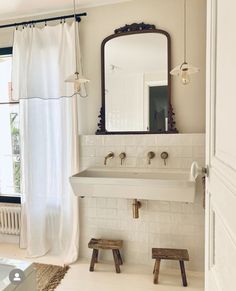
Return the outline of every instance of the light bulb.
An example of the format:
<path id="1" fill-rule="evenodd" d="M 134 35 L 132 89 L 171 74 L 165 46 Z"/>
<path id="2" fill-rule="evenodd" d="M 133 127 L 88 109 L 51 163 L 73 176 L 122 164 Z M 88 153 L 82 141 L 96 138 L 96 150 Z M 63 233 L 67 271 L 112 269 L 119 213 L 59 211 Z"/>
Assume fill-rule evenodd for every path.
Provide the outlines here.
<path id="1" fill-rule="evenodd" d="M 190 83 L 190 77 L 188 71 L 188 69 L 183 69 L 181 72 L 181 81 L 183 85 L 186 85 Z"/>
<path id="2" fill-rule="evenodd" d="M 68 77 L 65 81 L 66 82 L 70 83 L 74 83 L 74 89 L 75 93 L 79 93 L 80 92 L 80 88 L 81 84 L 89 82 L 88 78 L 87 80 L 84 76 L 82 76 L 77 72 L 74 73 L 74 74 Z"/>
<path id="3" fill-rule="evenodd" d="M 75 93 L 79 93 L 80 91 L 80 83 L 78 82 L 79 83 L 74 83 L 74 91 Z"/>
<path id="4" fill-rule="evenodd" d="M 186 85 L 190 83 L 190 75 L 194 74 L 199 72 L 199 69 L 190 65 L 186 62 L 185 62 L 171 70 L 170 74 L 175 76 L 179 76 L 182 84 L 185 85 Z"/>

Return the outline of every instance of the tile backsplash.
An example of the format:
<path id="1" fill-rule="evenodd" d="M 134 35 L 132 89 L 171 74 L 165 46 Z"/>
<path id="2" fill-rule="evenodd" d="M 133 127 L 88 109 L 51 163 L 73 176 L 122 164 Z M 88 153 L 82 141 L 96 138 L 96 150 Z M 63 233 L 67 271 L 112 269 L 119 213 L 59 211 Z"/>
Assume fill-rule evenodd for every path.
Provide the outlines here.
<path id="1" fill-rule="evenodd" d="M 123 199 L 97 198 L 88 198 L 80 199 L 80 224 L 81 230 L 80 257 L 91 258 L 91 251 L 87 246 L 89 239 L 93 237 L 115 238 L 124 240 L 124 248 L 123 253 L 125 262 L 140 264 L 153 264 L 151 257 L 151 248 L 153 247 L 188 248 L 190 255 L 190 262 L 186 264 L 188 269 L 199 271 L 203 271 L 204 267 L 204 226 L 203 189 L 200 178 L 197 185 L 197 193 L 195 203 L 187 203 L 155 201 L 142 201 L 142 207 L 140 211 L 140 218 L 136 220 L 132 218 L 132 201 Z M 160 135 L 116 135 L 100 136 L 90 135 L 80 136 L 80 170 L 90 167 L 104 167 L 104 158 L 107 153 L 111 151 L 115 152 L 115 158 L 107 162 L 107 167 L 128 167 L 141 168 L 145 167 L 154 168 L 189 169 L 193 161 L 197 161 L 202 167 L 205 163 L 205 134 L 162 134 Z M 147 162 L 147 152 L 154 151 L 156 155 L 149 166 Z M 162 151 L 167 151 L 169 154 L 166 167 L 160 156 Z M 128 155 L 123 165 L 120 164 L 119 154 L 123 151 Z M 178 264 L 175 262 L 163 262 L 162 266 L 178 268 Z M 111 261 L 112 258 L 110 252 L 103 252 L 102 257 Z"/>

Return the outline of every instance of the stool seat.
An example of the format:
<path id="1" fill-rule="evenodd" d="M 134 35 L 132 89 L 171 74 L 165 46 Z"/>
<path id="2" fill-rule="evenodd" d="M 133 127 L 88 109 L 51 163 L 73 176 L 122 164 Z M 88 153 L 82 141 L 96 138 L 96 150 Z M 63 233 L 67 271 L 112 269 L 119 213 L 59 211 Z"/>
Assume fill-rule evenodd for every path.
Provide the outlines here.
<path id="1" fill-rule="evenodd" d="M 121 240 L 114 240 L 102 239 L 98 239 L 92 238 L 89 243 L 88 246 L 89 248 L 94 249 L 121 249 L 123 245 L 123 241 Z"/>
<path id="2" fill-rule="evenodd" d="M 189 255 L 187 250 L 185 249 L 178 249 L 158 248 L 153 248 L 152 251 L 152 258 L 155 259 L 155 264 L 153 273 L 154 275 L 154 284 L 158 284 L 158 280 L 160 267 L 161 260 L 165 259 L 166 260 L 175 260 L 179 261 L 183 285 L 185 288 L 187 285 L 187 281 L 184 263 L 184 261 L 189 261 Z"/>
<path id="3" fill-rule="evenodd" d="M 120 253 L 120 249 L 121 249 L 123 245 L 123 241 L 121 240 L 100 239 L 92 238 L 88 244 L 88 247 L 93 250 L 90 266 L 90 271 L 93 272 L 94 270 L 95 263 L 98 263 L 98 260 L 99 250 L 112 250 L 114 261 L 115 265 L 116 273 L 120 273 L 120 265 L 124 264 Z"/>
<path id="4" fill-rule="evenodd" d="M 189 261 L 189 255 L 187 250 L 185 249 L 177 249 L 159 248 L 153 248 L 152 251 L 152 258 L 155 259 L 159 259 L 176 260 Z"/>

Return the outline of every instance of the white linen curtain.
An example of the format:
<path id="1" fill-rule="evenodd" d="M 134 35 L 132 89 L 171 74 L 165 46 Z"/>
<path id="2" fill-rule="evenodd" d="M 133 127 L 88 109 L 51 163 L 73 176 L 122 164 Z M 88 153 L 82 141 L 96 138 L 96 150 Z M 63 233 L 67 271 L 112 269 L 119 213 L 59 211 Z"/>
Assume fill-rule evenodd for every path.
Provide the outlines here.
<path id="1" fill-rule="evenodd" d="M 42 256 L 49 252 L 63 256 L 64 263 L 74 262 L 78 256 L 79 232 L 78 200 L 73 194 L 69 181 L 69 177 L 78 171 L 78 141 L 77 118 L 77 103 L 76 96 L 73 96 L 73 85 L 65 83 L 64 80 L 75 71 L 74 38 L 75 24 L 62 23 L 55 26 L 47 26 L 43 28 L 27 27 L 15 31 L 13 51 L 13 93 L 14 99 L 20 99 L 20 116 L 22 180 L 22 203 L 21 247 L 26 248 L 30 257 Z"/>

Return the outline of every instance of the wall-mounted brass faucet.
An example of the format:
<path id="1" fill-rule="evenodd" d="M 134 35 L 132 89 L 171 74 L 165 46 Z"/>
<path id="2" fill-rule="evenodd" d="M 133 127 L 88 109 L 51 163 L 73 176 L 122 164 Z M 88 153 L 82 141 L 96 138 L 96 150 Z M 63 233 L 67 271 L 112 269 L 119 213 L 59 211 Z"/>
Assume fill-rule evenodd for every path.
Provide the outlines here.
<path id="1" fill-rule="evenodd" d="M 125 154 L 127 153 L 123 152 L 122 153 L 121 152 L 119 156 L 120 160 L 122 166 L 124 161 L 125 160 L 127 155 Z"/>
<path id="2" fill-rule="evenodd" d="M 104 165 L 107 165 L 107 160 L 109 159 L 113 159 L 115 155 L 114 154 L 113 152 L 110 152 L 105 156 L 104 161 Z"/>
<path id="3" fill-rule="evenodd" d="M 167 163 L 166 162 L 167 158 L 168 160 L 169 154 L 166 152 L 162 152 L 160 155 L 161 159 L 165 160 L 164 161 L 164 162 L 165 167 Z"/>
<path id="4" fill-rule="evenodd" d="M 151 164 L 151 160 L 155 157 L 155 153 L 153 151 L 149 151 L 151 152 L 148 152 L 147 156 L 147 160 L 149 165 Z"/>

